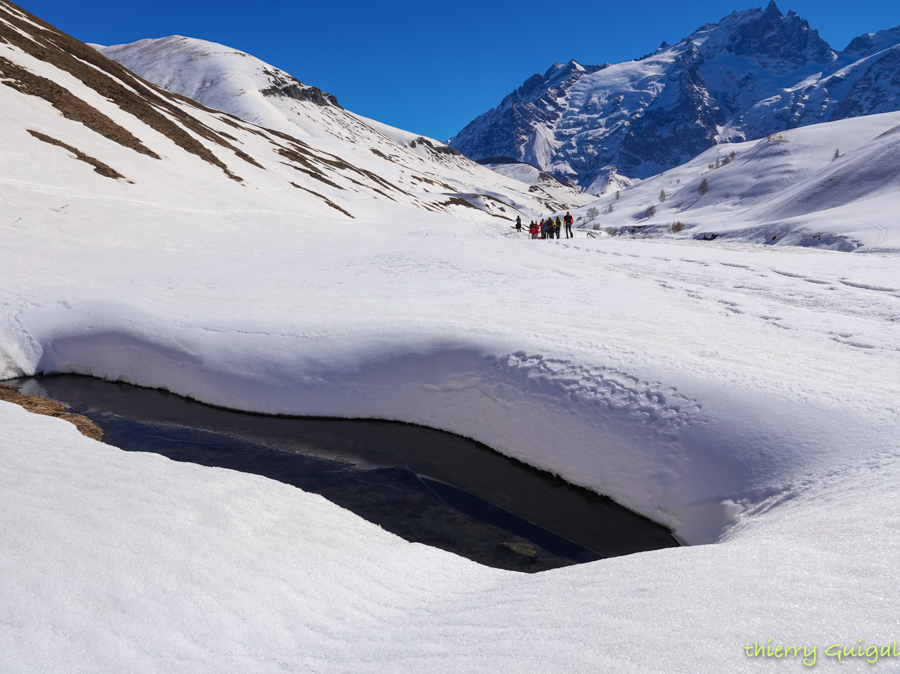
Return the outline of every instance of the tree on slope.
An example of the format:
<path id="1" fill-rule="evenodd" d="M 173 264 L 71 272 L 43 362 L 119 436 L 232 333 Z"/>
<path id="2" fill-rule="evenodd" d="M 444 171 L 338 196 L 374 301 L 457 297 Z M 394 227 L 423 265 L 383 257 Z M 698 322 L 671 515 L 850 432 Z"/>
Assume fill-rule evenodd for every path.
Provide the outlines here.
<path id="1" fill-rule="evenodd" d="M 700 196 L 702 196 L 708 193 L 710 188 L 707 178 L 703 178 L 700 183 L 698 187 L 698 191 Z"/>

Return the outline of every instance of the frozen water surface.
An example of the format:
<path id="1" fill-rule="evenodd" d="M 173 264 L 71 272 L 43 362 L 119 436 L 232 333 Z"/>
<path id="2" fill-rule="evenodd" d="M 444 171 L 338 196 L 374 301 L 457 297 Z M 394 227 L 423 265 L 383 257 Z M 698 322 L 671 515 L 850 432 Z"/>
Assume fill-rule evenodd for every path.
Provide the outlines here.
<path id="1" fill-rule="evenodd" d="M 667 529 L 616 504 L 609 499 L 497 453 L 480 443 L 452 434 L 409 424 L 383 421 L 285 417 L 249 414 L 212 407 L 165 392 L 75 375 L 18 380 L 14 382 L 27 392 L 50 397 L 91 418 L 105 430 L 104 441 L 125 450 L 153 452 L 175 460 L 232 469 L 268 477 L 320 495 L 405 539 L 438 547 L 491 566 L 530 573 L 609 557 L 678 545 Z"/>

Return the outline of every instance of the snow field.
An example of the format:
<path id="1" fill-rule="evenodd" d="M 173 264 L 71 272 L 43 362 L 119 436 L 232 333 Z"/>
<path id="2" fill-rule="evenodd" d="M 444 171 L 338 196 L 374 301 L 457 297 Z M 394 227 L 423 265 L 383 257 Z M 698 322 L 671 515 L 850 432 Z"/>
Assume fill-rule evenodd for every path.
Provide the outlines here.
<path id="1" fill-rule="evenodd" d="M 897 626 L 888 591 L 900 581 L 896 570 L 898 513 L 893 488 L 876 475 L 896 470 L 896 456 L 858 467 L 857 471 L 806 485 L 794 498 L 763 503 L 753 517 L 718 545 L 651 552 L 529 576 L 489 569 L 447 553 L 402 541 L 319 497 L 254 476 L 172 462 L 159 456 L 127 453 L 84 438 L 64 421 L 31 415 L 12 405 L 0 402 L 0 482 L 6 506 L 0 512 L 5 545 L 0 550 L 3 601 L 0 605 L 0 661 L 5 672 L 54 671 L 192 671 L 417 672 L 426 668 L 473 672 L 601 671 L 752 672 L 771 665 L 744 656 L 745 643 L 753 641 L 815 646 L 820 668 L 837 670 L 837 662 L 822 655 L 827 645 L 890 642 Z M 871 665 L 848 658 L 840 671 L 871 671 Z M 801 668 L 800 661 L 777 665 Z"/>
<path id="2" fill-rule="evenodd" d="M 629 218 L 673 178 L 690 187 L 666 200 L 652 224 L 696 215 L 694 232 L 734 232 L 734 240 L 708 242 L 607 238 L 535 243 L 510 231 L 509 222 L 458 204 L 443 214 L 421 209 L 424 189 L 377 199 L 365 185 L 350 190 L 347 168 L 326 174 L 348 187 L 331 187 L 280 162 L 269 140 L 202 113 L 208 126 L 233 134 L 262 170 L 218 146 L 211 149 L 245 180 L 236 183 L 53 67 L 0 43 L 0 53 L 72 89 L 163 157 L 150 160 L 59 116 L 47 102 L 0 88 L 0 204 L 0 378 L 39 372 L 76 372 L 163 388 L 213 404 L 259 412 L 398 419 L 456 432 L 602 493 L 673 528 L 692 547 L 643 554 L 525 577 L 490 569 L 397 539 L 314 496 L 259 478 L 126 453 L 82 438 L 67 424 L 0 403 L 0 566 L 0 668 L 4 671 L 396 671 L 741 672 L 765 667 L 744 654 L 744 643 L 772 639 L 786 644 L 881 643 L 896 639 L 897 536 L 896 464 L 900 437 L 900 272 L 896 266 L 894 154 L 896 116 L 881 115 L 789 132 L 774 145 L 737 145 L 738 161 L 711 173 L 709 200 L 691 201 L 710 155 L 623 192 L 612 218 Z M 110 180 L 25 132 L 27 127 L 47 133 L 109 164 L 135 183 Z M 343 148 L 365 168 L 399 179 L 402 168 L 337 138 L 317 140 L 310 153 Z M 826 246 L 858 241 L 864 254 L 760 244 L 770 226 L 781 239 L 831 237 Z M 284 180 L 287 175 L 353 211 L 353 220 Z M 499 175 L 481 194 L 520 199 Z M 834 177 L 836 202 L 816 206 L 822 180 Z M 859 191 L 841 167 L 872 171 Z M 519 207 L 538 214 L 525 189 Z M 844 669 L 870 667 L 852 659 Z"/>
<path id="3" fill-rule="evenodd" d="M 428 228 L 381 227 L 350 236 L 316 226 L 261 225 L 252 237 L 225 229 L 203 246 L 178 233 L 192 230 L 190 213 L 166 222 L 135 205 L 130 218 L 154 223 L 152 238 L 119 226 L 118 241 L 108 242 L 118 214 L 107 210 L 108 225 L 97 222 L 76 241 L 61 245 L 53 232 L 9 232 L 2 259 L 8 286 L 19 290 L 5 295 L 4 352 L 18 358 L 15 372 L 80 372 L 165 389 L 214 404 L 260 412 L 399 419 L 459 433 L 602 493 L 674 529 L 682 540 L 695 543 L 714 541 L 740 512 L 811 471 L 843 464 L 881 427 L 891 428 L 898 385 L 889 374 L 900 351 L 893 325 L 900 286 L 891 258 L 756 247 L 731 247 L 581 239 L 550 244 L 460 223 L 440 223 Z M 274 213 L 240 216 L 277 223 Z"/>

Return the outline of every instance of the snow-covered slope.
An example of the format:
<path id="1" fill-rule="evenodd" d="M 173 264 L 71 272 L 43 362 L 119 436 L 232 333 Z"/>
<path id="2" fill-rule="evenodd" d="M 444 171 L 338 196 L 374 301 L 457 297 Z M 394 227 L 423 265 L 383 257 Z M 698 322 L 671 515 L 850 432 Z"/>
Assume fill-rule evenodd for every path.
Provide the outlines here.
<path id="1" fill-rule="evenodd" d="M 612 238 L 532 241 L 437 183 L 439 179 L 337 138 L 295 140 L 154 88 L 92 50 L 0 0 L 0 204 L 0 377 L 37 372 L 77 372 L 164 389 L 218 405 L 259 412 L 396 419 L 456 432 L 604 494 L 671 527 L 688 546 L 523 577 L 482 567 L 401 541 L 311 496 L 262 479 L 122 452 L 79 438 L 59 420 L 34 418 L 0 403 L 0 666 L 4 671 L 611 671 L 742 672 L 770 665 L 745 654 L 745 644 L 768 639 L 816 649 L 821 666 L 828 645 L 882 644 L 896 637 L 897 551 L 900 370 L 900 268 L 876 244 L 863 256 L 792 246 Z M 888 145 L 852 159 L 878 136 L 869 130 L 841 149 L 870 194 L 846 192 L 853 216 L 865 220 L 881 198 L 866 166 L 890 161 Z M 841 671 L 870 666 L 848 656 Z M 828 219 L 797 199 L 806 217 Z"/>
<path id="2" fill-rule="evenodd" d="M 302 134 L 310 136 L 339 135 L 345 138 L 353 138 L 355 133 L 364 133 L 340 107 L 335 97 L 314 87 L 304 84 L 289 74 L 247 54 L 215 43 L 178 36 L 172 36 L 160 39 L 146 39 L 131 44 L 99 47 L 100 52 L 156 85 L 192 99 L 208 107 L 224 111 L 256 124 L 294 135 Z"/>
<path id="3" fill-rule="evenodd" d="M 716 146 L 683 166 L 664 172 L 616 195 L 609 195 L 574 213 L 581 225 L 613 234 L 687 237 L 706 240 L 715 238 L 764 244 L 825 247 L 846 251 L 900 251 L 900 223 L 896 215 L 900 210 L 900 113 L 887 113 L 820 124 L 770 135 L 762 140 Z M 594 217 L 587 214 L 591 208 L 598 214 Z"/>
<path id="4" fill-rule="evenodd" d="M 605 167 L 615 166 L 622 175 L 642 179 L 681 164 L 715 144 L 761 138 L 767 134 L 816 123 L 900 109 L 900 27 L 856 38 L 844 52 L 835 52 L 794 11 L 783 16 L 773 1 L 765 8 L 736 12 L 715 24 L 707 24 L 674 45 L 663 44 L 656 53 L 628 62 L 587 67 L 575 62 L 554 65 L 543 75 L 534 75 L 494 109 L 477 118 L 449 142 L 474 160 L 501 155 L 521 160 L 599 195 L 603 192 Z"/>
<path id="5" fill-rule="evenodd" d="M 478 207 L 500 216 L 516 217 L 502 208 L 504 203 L 535 214 L 585 203 L 585 196 L 555 183 L 550 191 L 539 187 L 530 189 L 510 180 L 495 180 L 491 173 L 444 144 L 354 114 L 343 109 L 333 96 L 301 82 L 291 75 L 244 52 L 211 42 L 179 36 L 142 40 L 135 43 L 99 48 L 102 53 L 147 80 L 163 88 L 258 125 L 300 138 L 342 157 L 362 154 L 383 160 L 376 172 L 380 175 L 397 174 L 396 164 L 421 174 Z"/>

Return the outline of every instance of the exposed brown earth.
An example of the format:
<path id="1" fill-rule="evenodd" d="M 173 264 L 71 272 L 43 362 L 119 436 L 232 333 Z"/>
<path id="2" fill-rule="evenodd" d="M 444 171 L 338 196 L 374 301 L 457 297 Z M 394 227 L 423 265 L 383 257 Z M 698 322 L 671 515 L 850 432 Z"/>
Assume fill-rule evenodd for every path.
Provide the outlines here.
<path id="1" fill-rule="evenodd" d="M 143 80 L 90 47 L 61 32 L 7 0 L 0 0 L 0 41 L 16 46 L 32 56 L 69 73 L 99 94 L 174 142 L 180 147 L 222 170 L 231 178 L 238 181 L 243 180 L 231 172 L 229 168 L 205 146 L 183 128 L 161 113 L 160 109 L 177 119 L 183 126 L 200 136 L 229 149 L 242 159 L 259 167 L 255 161 L 172 101 L 176 101 L 186 106 L 209 111 L 190 100 L 162 90 Z M 131 149 L 140 150 L 115 138 L 110 138 Z M 142 153 L 158 157 L 145 147 Z M 93 110 L 91 106 L 81 101 L 83 105 Z"/>
<path id="2" fill-rule="evenodd" d="M 372 172 L 350 164 L 341 158 L 327 153 L 315 151 L 303 141 L 278 131 L 270 129 L 265 129 L 266 132 L 283 140 L 287 141 L 287 146 L 270 140 L 281 155 L 304 165 L 307 169 L 318 173 L 319 169 L 314 163 L 324 164 L 333 168 L 352 172 L 369 179 L 389 189 L 404 194 L 408 193 Z M 374 190 L 380 194 L 387 196 L 379 190 Z"/>
<path id="3" fill-rule="evenodd" d="M 83 415 L 69 413 L 62 404 L 36 395 L 27 395 L 20 393 L 18 389 L 10 385 L 0 384 L 0 400 L 19 405 L 29 412 L 63 419 L 73 424 L 83 435 L 101 442 L 104 434 L 100 427 Z"/>
<path id="4" fill-rule="evenodd" d="M 281 162 L 285 165 L 290 167 L 315 179 L 329 186 L 339 190 L 345 190 L 345 188 L 335 183 L 317 171 L 312 171 L 288 162 Z"/>
<path id="5" fill-rule="evenodd" d="M 232 127 L 261 137 L 270 140 L 261 128 L 257 128 L 252 125 L 250 125 L 236 117 L 222 112 L 216 111 L 219 120 Z"/>
<path id="6" fill-rule="evenodd" d="M 459 197 L 451 197 L 448 199 L 437 204 L 440 206 L 445 206 L 454 205 L 461 206 L 469 208 L 477 209 L 477 207 L 465 200 Z"/>
<path id="7" fill-rule="evenodd" d="M 355 218 L 352 214 L 330 200 L 326 197 L 306 188 L 299 185 L 293 182 L 289 183 L 296 188 L 303 190 L 317 197 L 325 202 L 329 206 L 341 212 L 351 218 Z"/>
<path id="8" fill-rule="evenodd" d="M 394 163 L 394 159 L 375 148 L 370 148 L 370 151 L 381 158 Z"/>
<path id="9" fill-rule="evenodd" d="M 102 176 L 114 179 L 125 178 L 114 169 L 94 158 L 87 155 L 73 147 L 56 139 L 36 131 L 28 129 L 28 131 L 31 135 L 40 140 L 49 144 L 61 147 L 73 154 L 75 158 L 94 167 L 94 171 Z"/>
<path id="10" fill-rule="evenodd" d="M 66 118 L 83 124 L 90 129 L 116 143 L 159 160 L 159 156 L 144 146 L 139 139 L 111 119 L 51 80 L 36 75 L 0 56 L 0 77 L 3 84 L 25 94 L 42 98 L 47 101 Z M 4 24 L 0 21 L 0 40 Z"/>

